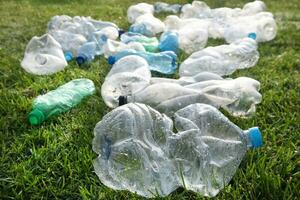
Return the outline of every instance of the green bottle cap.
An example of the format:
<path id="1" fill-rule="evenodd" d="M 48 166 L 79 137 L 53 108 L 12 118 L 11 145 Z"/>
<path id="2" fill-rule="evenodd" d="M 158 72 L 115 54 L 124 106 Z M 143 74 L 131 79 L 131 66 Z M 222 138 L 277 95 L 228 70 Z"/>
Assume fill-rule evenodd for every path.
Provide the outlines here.
<path id="1" fill-rule="evenodd" d="M 45 119 L 45 117 L 43 113 L 43 112 L 38 109 L 33 109 L 35 110 L 32 110 L 28 116 L 28 119 L 31 125 L 38 125 L 42 123 Z"/>

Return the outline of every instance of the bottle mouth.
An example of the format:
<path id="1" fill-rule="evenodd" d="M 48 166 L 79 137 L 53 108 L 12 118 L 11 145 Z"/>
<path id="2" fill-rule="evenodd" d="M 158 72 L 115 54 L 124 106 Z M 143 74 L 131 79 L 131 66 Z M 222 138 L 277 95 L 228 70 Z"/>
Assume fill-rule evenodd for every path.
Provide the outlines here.
<path id="1" fill-rule="evenodd" d="M 119 96 L 118 101 L 119 99 L 119 106 L 121 106 L 127 104 L 127 96 Z"/>
<path id="2" fill-rule="evenodd" d="M 121 29 L 118 30 L 119 37 L 126 32 L 125 30 Z"/>
<path id="3" fill-rule="evenodd" d="M 79 55 L 76 59 L 77 64 L 80 65 L 84 64 L 86 61 L 86 57 L 83 55 Z"/>
<path id="4" fill-rule="evenodd" d="M 28 120 L 31 125 L 38 125 L 42 123 L 45 119 L 45 114 L 44 116 L 43 112 L 38 109 L 35 109 L 31 111 L 28 116 Z"/>

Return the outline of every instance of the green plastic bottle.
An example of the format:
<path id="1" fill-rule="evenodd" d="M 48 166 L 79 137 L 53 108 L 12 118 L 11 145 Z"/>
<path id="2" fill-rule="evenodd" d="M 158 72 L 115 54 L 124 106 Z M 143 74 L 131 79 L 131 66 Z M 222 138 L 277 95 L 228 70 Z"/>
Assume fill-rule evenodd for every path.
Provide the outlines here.
<path id="1" fill-rule="evenodd" d="M 153 37 L 152 38 L 146 37 L 141 38 L 137 39 L 137 42 L 141 43 L 144 47 L 146 51 L 151 52 L 158 52 L 159 50 L 159 40 L 158 42 L 157 38 Z"/>
<path id="2" fill-rule="evenodd" d="M 50 117 L 61 113 L 69 110 L 73 107 L 80 103 L 83 98 L 92 95 L 95 91 L 95 87 L 93 81 L 86 79 L 75 79 L 59 87 L 55 90 L 49 92 L 43 95 L 38 96 L 33 102 L 32 111 L 28 114 L 28 119 L 31 125 L 38 125 Z"/>

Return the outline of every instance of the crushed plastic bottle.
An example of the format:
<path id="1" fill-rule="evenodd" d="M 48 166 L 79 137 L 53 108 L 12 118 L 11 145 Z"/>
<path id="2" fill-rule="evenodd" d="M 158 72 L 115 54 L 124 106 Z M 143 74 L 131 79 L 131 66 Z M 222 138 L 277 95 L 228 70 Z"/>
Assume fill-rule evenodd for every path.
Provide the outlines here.
<path id="1" fill-rule="evenodd" d="M 141 43 L 144 47 L 146 51 L 151 52 L 155 52 L 159 51 L 159 46 L 158 48 L 159 43 L 158 39 L 155 37 L 148 37 L 141 34 L 140 33 L 126 32 L 120 36 L 120 38 L 122 42 L 127 44 L 131 42 L 137 42 Z"/>
<path id="2" fill-rule="evenodd" d="M 72 59 L 72 58 L 77 56 L 77 52 L 80 47 L 85 43 L 87 42 L 86 38 L 79 34 L 69 33 L 64 31 L 58 30 L 53 30 L 55 31 L 50 31 L 49 34 L 61 45 L 64 52 L 65 57 L 67 61 L 73 60 Z"/>
<path id="3" fill-rule="evenodd" d="M 93 149 L 98 155 L 94 162 L 94 169 L 102 183 L 111 188 L 119 190 L 128 190 L 145 197 L 167 196 L 179 187 L 184 187 L 205 196 L 213 197 L 217 195 L 219 191 L 227 185 L 234 175 L 248 149 L 262 146 L 262 137 L 258 128 L 254 127 L 244 131 L 234 124 L 214 107 L 204 104 L 192 104 L 174 113 L 174 122 L 165 115 L 144 104 L 128 104 L 117 108 L 105 115 L 101 121 L 97 123 L 94 130 Z M 179 131 L 175 134 L 173 130 Z"/>
<path id="4" fill-rule="evenodd" d="M 75 79 L 59 87 L 55 90 L 49 92 L 43 95 L 38 96 L 33 103 L 32 110 L 28 116 L 28 119 L 31 125 L 38 125 L 50 117 L 61 113 L 69 110 L 73 107 L 80 103 L 83 98 L 91 95 L 95 92 L 95 88 L 94 84 L 91 80 L 87 79 Z"/>
<path id="5" fill-rule="evenodd" d="M 175 14 L 180 12 L 180 11 L 182 7 L 182 5 L 178 4 L 169 4 L 162 2 L 156 2 L 154 5 L 154 12 L 156 13 L 167 12 Z"/>
<path id="6" fill-rule="evenodd" d="M 78 51 L 78 54 L 76 58 L 76 61 L 79 66 L 90 63 L 95 57 L 96 53 L 97 45 L 95 42 L 88 42 L 83 45 L 82 45 Z"/>
<path id="7" fill-rule="evenodd" d="M 172 52 L 177 53 L 179 48 L 179 36 L 178 32 L 172 31 L 167 31 L 163 33 L 160 38 L 159 49 L 161 51 L 174 51 Z"/>
<path id="8" fill-rule="evenodd" d="M 231 74 L 238 69 L 248 68 L 254 66 L 257 62 L 259 58 L 259 54 L 257 50 L 257 44 L 255 40 L 251 38 L 247 37 L 236 41 L 228 45 L 223 45 L 212 47 L 208 47 L 204 49 L 194 53 L 190 56 L 181 64 L 179 68 L 179 72 L 180 76 L 192 76 L 201 72 L 210 72 L 215 73 L 221 75 L 227 75 Z M 253 38 L 253 33 L 249 35 Z"/>
<path id="9" fill-rule="evenodd" d="M 59 30 L 64 31 L 70 33 L 79 34 L 83 36 L 88 40 L 91 40 L 92 35 L 95 31 L 99 31 L 105 28 L 110 27 L 118 30 L 118 27 L 114 23 L 103 21 L 93 19 L 90 17 L 86 17 L 76 16 L 72 18 L 68 16 L 64 15 L 60 16 L 56 16 L 52 17 L 50 21 L 48 23 L 48 32 Z"/>
<path id="10" fill-rule="evenodd" d="M 25 54 L 23 59 L 21 63 L 22 68 L 23 68 L 29 73 L 39 75 L 48 75 L 63 70 L 67 65 L 61 45 L 49 34 L 44 35 L 40 37 L 36 36 L 32 38 L 26 47 Z"/>
<path id="11" fill-rule="evenodd" d="M 122 42 L 117 41 L 108 39 L 104 45 L 103 46 L 103 52 L 105 57 L 107 58 L 111 56 L 114 56 L 119 53 L 123 51 L 129 50 L 133 50 L 139 52 L 145 52 L 145 49 L 142 43 L 136 42 L 131 42 L 127 44 L 126 44 Z"/>
<path id="12" fill-rule="evenodd" d="M 115 63 L 112 67 L 110 71 L 107 75 L 103 84 L 101 88 L 101 94 L 103 99 L 107 106 L 114 108 L 118 106 L 119 102 L 119 96 L 126 96 L 135 93 L 148 86 L 150 82 L 151 74 L 147 61 L 143 58 L 139 56 L 134 55 L 130 55 L 122 58 Z"/>
<path id="13" fill-rule="evenodd" d="M 137 55 L 143 57 L 148 63 L 151 71 L 156 71 L 165 74 L 174 74 L 176 70 L 177 66 L 177 55 L 172 51 L 166 51 L 158 53 L 143 52 L 139 51 L 131 50 L 125 50 L 113 55 L 115 56 L 110 56 L 108 59 L 109 64 L 113 64 L 119 59 L 129 55 Z"/>
<path id="14" fill-rule="evenodd" d="M 213 106 L 217 108 L 222 108 L 226 110 L 234 116 L 245 117 L 251 116 L 255 111 L 255 105 L 261 102 L 261 94 L 258 92 L 260 88 L 260 83 L 253 79 L 245 77 L 240 77 L 235 79 L 209 80 L 192 83 L 186 83 L 180 84 L 180 80 L 171 82 L 165 81 L 158 82 L 158 81 L 148 85 L 138 92 L 130 94 L 126 97 L 128 103 L 143 103 L 151 106 L 155 109 L 170 116 L 178 110 L 188 105 L 195 103 L 205 103 Z"/>
<path id="15" fill-rule="evenodd" d="M 198 18 L 203 19 L 214 18 L 218 18 L 226 20 L 226 18 L 231 17 L 249 16 L 252 15 L 262 12 L 266 10 L 266 5 L 261 1 L 255 1 L 245 4 L 243 8 L 230 8 L 224 7 L 220 8 L 212 9 L 204 2 L 200 1 L 193 1 L 192 4 L 185 4 L 182 8 L 180 17 L 183 18 Z"/>
<path id="16" fill-rule="evenodd" d="M 231 19 L 230 22 L 224 29 L 224 37 L 226 41 L 226 42 L 230 43 L 247 36 L 250 32 L 256 33 L 256 41 L 259 42 L 264 42 L 272 40 L 276 37 L 277 30 L 277 26 L 272 14 L 267 12 L 261 12 L 255 15 L 244 17 L 240 17 L 236 19 Z"/>
<path id="17" fill-rule="evenodd" d="M 97 44 L 96 51 L 96 55 L 100 55 L 104 53 L 103 51 L 103 47 L 106 43 L 108 39 L 112 40 L 116 40 L 117 39 L 119 35 L 119 30 L 114 27 L 106 27 L 102 29 L 93 33 L 90 41 L 92 41 L 96 43 Z"/>
<path id="18" fill-rule="evenodd" d="M 130 24 L 134 23 L 138 17 L 143 15 L 146 14 L 151 14 L 151 16 L 154 12 L 154 6 L 150 4 L 144 3 L 138 3 L 138 4 L 130 6 L 127 11 L 127 17 Z"/>
<path id="19" fill-rule="evenodd" d="M 129 32 L 133 32 L 142 34 L 149 37 L 153 37 L 157 34 L 164 32 L 165 28 L 165 26 L 163 22 L 159 19 L 155 17 L 151 14 L 145 14 L 140 16 L 135 20 L 134 24 L 131 25 L 129 29 Z"/>
<path id="20" fill-rule="evenodd" d="M 174 15 L 169 15 L 164 22 L 166 27 L 166 30 L 173 31 L 177 31 L 179 36 L 179 48 L 189 54 L 202 49 L 206 46 L 209 34 L 208 30 L 210 25 L 208 21 L 206 21 L 198 19 L 181 19 Z"/>

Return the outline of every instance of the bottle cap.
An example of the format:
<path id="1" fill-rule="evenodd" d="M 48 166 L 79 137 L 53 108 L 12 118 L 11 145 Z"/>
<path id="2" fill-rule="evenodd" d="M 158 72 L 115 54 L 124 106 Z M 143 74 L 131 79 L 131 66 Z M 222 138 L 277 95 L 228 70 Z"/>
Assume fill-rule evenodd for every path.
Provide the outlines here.
<path id="1" fill-rule="evenodd" d="M 86 62 L 86 56 L 82 55 L 80 55 L 76 57 L 76 61 L 78 65 L 82 65 L 83 64 Z"/>
<path id="2" fill-rule="evenodd" d="M 256 40 L 257 35 L 255 34 L 257 33 L 251 32 L 253 33 L 249 33 L 248 36 L 250 38 L 254 40 Z"/>
<path id="3" fill-rule="evenodd" d="M 31 111 L 28 116 L 28 119 L 31 125 L 38 125 L 42 123 L 45 119 L 45 116 L 43 112 L 38 109 L 35 109 Z"/>
<path id="4" fill-rule="evenodd" d="M 126 32 L 125 30 L 121 29 L 118 30 L 119 36 L 119 37 Z"/>
<path id="5" fill-rule="evenodd" d="M 66 61 L 71 61 L 73 59 L 73 55 L 72 52 L 65 52 L 65 55 L 64 53 Z"/>
<path id="6" fill-rule="evenodd" d="M 119 100 L 118 98 L 119 102 L 119 106 L 121 106 L 127 104 L 127 96 L 119 96 Z"/>
<path id="7" fill-rule="evenodd" d="M 263 145 L 263 141 L 261 133 L 258 127 L 253 127 L 248 130 L 248 136 L 252 145 L 252 148 L 258 148 L 262 146 Z"/>
<path id="8" fill-rule="evenodd" d="M 111 66 L 112 65 L 115 63 L 115 58 L 113 56 L 109 56 L 108 58 L 108 62 Z"/>

